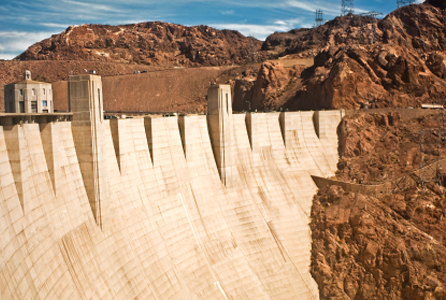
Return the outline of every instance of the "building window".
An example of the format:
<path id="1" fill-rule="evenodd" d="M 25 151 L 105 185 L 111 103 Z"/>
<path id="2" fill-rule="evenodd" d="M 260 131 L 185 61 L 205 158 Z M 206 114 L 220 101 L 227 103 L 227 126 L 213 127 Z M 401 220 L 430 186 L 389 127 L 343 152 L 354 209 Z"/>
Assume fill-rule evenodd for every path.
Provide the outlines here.
<path id="1" fill-rule="evenodd" d="M 32 95 L 35 96 L 35 89 L 33 87 L 32 91 Z"/>
<path id="2" fill-rule="evenodd" d="M 36 113 L 37 111 L 37 101 L 31 101 L 31 113 Z"/>
<path id="3" fill-rule="evenodd" d="M 20 95 L 23 96 L 23 89 L 20 89 Z"/>
<path id="4" fill-rule="evenodd" d="M 47 101 L 45 100 L 42 102 L 44 107 L 47 107 Z"/>
<path id="5" fill-rule="evenodd" d="M 45 95 L 45 88 L 43 88 L 43 95 Z"/>
<path id="6" fill-rule="evenodd" d="M 24 113 L 25 111 L 24 101 L 19 101 L 19 113 Z"/>

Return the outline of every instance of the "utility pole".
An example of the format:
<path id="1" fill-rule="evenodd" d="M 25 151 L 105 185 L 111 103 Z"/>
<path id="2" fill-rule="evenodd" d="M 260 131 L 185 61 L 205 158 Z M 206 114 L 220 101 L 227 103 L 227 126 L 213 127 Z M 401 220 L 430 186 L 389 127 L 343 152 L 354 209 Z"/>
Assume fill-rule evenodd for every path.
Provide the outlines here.
<path id="1" fill-rule="evenodd" d="M 348 15 L 349 14 L 354 14 L 354 0 L 342 0 L 341 11 L 341 15 L 344 16 Z"/>

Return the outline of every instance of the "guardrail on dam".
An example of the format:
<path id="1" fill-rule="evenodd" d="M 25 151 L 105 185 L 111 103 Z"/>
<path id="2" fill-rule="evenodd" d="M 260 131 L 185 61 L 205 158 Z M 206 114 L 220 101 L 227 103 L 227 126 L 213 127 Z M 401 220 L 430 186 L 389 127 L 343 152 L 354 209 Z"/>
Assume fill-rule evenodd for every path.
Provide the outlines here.
<path id="1" fill-rule="evenodd" d="M 108 120 L 102 119 L 100 82 L 95 81 L 95 76 L 71 78 L 70 97 L 73 121 L 4 125 L 0 130 L 0 299 L 319 299 L 318 289 L 309 272 L 311 241 L 309 219 L 312 199 L 317 189 L 310 175 L 331 176 L 337 168 L 337 127 L 342 117 L 343 111 L 232 114 L 225 86 L 214 87 L 214 94 L 210 91 L 209 102 L 214 101 L 207 116 L 156 117 Z"/>

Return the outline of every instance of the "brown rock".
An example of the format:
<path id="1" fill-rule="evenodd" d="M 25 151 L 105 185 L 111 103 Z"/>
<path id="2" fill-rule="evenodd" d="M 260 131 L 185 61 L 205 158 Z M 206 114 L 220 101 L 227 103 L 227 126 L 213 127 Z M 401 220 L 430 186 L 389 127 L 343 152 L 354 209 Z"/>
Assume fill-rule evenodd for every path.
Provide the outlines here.
<path id="1" fill-rule="evenodd" d="M 258 52 L 261 46 L 261 42 L 251 37 L 246 37 L 236 31 L 226 30 L 218 30 L 204 25 L 191 27 L 161 22 L 148 22 L 144 23 L 113 26 L 92 24 L 76 26 L 71 26 L 61 33 L 31 46 L 16 58 L 22 60 L 74 60 L 85 60 L 132 63 L 155 65 L 210 66 L 235 64 L 263 60 Z"/>

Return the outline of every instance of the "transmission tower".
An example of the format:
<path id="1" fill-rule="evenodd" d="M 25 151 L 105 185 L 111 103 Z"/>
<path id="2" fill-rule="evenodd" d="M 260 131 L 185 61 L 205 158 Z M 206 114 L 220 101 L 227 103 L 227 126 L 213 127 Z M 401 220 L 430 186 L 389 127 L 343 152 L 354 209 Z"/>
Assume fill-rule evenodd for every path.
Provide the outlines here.
<path id="1" fill-rule="evenodd" d="M 406 5 L 414 4 L 415 2 L 415 0 L 399 0 L 395 1 L 397 2 L 397 8 L 399 8 Z"/>
<path id="2" fill-rule="evenodd" d="M 361 17 L 371 17 L 372 19 L 372 27 L 371 32 L 369 37 L 370 39 L 370 44 L 374 45 L 375 40 L 379 40 L 380 36 L 377 32 L 377 16 L 382 15 L 382 13 L 377 13 L 379 12 L 371 11 L 373 12 L 369 12 L 360 14 Z M 368 29 L 367 24 L 365 24 L 365 26 L 362 24 L 363 18 L 360 18 L 360 37 L 361 43 L 365 44 L 365 40 L 362 40 L 363 38 L 364 33 L 367 34 L 366 29 Z"/>
<path id="3" fill-rule="evenodd" d="M 353 14 L 354 12 L 354 0 L 342 0 L 341 13 L 342 16 L 345 16 L 349 14 Z"/>
<path id="4" fill-rule="evenodd" d="M 316 18 L 315 16 L 316 27 L 318 27 L 322 25 L 323 23 L 323 11 L 321 10 L 316 10 Z"/>

